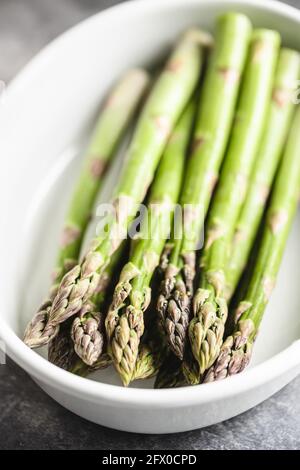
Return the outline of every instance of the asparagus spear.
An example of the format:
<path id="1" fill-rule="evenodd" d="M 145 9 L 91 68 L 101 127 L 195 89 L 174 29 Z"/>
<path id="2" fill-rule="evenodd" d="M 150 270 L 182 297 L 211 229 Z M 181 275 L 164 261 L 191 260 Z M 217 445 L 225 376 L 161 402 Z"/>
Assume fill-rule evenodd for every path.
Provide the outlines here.
<path id="1" fill-rule="evenodd" d="M 87 365 L 91 367 L 98 361 L 102 354 L 105 341 L 105 319 L 102 310 L 107 299 L 107 291 L 117 266 L 123 253 L 124 242 L 113 255 L 110 262 L 101 275 L 97 290 L 92 299 L 85 303 L 80 311 L 75 317 L 71 329 L 71 337 L 74 343 L 74 349 L 77 354 Z"/>
<path id="2" fill-rule="evenodd" d="M 159 166 L 150 195 L 148 213 L 145 218 L 141 238 L 135 243 L 128 263 L 124 266 L 114 293 L 112 302 L 106 318 L 106 329 L 111 353 L 115 366 L 121 377 L 125 386 L 132 380 L 138 353 L 139 342 L 144 330 L 144 318 L 143 314 L 149 305 L 151 298 L 150 281 L 157 265 L 166 240 L 169 235 L 174 208 L 179 196 L 186 153 L 189 141 L 194 111 L 193 101 L 183 114 L 171 136 Z"/>
<path id="3" fill-rule="evenodd" d="M 189 160 L 180 202 L 185 212 L 184 223 L 185 227 L 182 236 L 178 236 L 169 252 L 169 261 L 165 255 L 162 259 L 164 265 L 165 277 L 162 283 L 157 308 L 160 318 L 162 328 L 165 333 L 170 349 L 181 359 L 183 358 L 186 333 L 189 320 L 190 300 L 192 296 L 192 285 L 195 268 L 195 251 L 204 217 L 208 207 L 213 187 L 216 181 L 228 139 L 233 117 L 241 75 L 243 69 L 250 36 L 251 28 L 250 22 L 244 15 L 233 13 L 228 13 L 223 15 L 217 20 L 216 43 L 209 65 L 199 105 L 200 107 L 194 137 L 192 154 Z"/>
<path id="4" fill-rule="evenodd" d="M 201 259 L 201 276 L 200 287 L 195 294 L 193 302 L 194 316 L 189 325 L 189 336 L 193 354 L 199 365 L 201 376 L 206 369 L 212 365 L 219 353 L 224 333 L 224 327 L 227 316 L 227 303 L 225 297 L 225 267 L 228 260 L 228 255 L 233 233 L 246 193 L 247 186 L 254 162 L 263 128 L 266 112 L 270 100 L 272 83 L 280 40 L 279 34 L 275 31 L 259 29 L 254 31 L 252 39 L 251 48 L 237 110 L 236 119 L 220 179 L 208 220 L 205 245 Z"/>
<path id="5" fill-rule="evenodd" d="M 266 217 L 261 242 L 259 248 L 255 265 L 246 294 L 236 309 L 235 316 L 236 327 L 234 333 L 226 338 L 222 346 L 221 351 L 215 363 L 206 374 L 204 381 L 209 382 L 222 379 L 226 377 L 240 372 L 246 367 L 250 360 L 254 341 L 257 335 L 259 326 L 276 280 L 277 275 L 293 219 L 297 208 L 299 192 L 300 172 L 300 159 L 299 155 L 300 141 L 300 107 L 298 106 L 288 139 L 286 148 L 275 181 L 270 203 Z"/>
<path id="6" fill-rule="evenodd" d="M 58 331 L 57 325 L 47 329 L 47 334 L 44 332 L 52 302 L 56 294 L 59 283 L 63 277 L 77 262 L 83 238 L 100 185 L 102 177 L 114 153 L 144 94 L 149 82 L 148 74 L 143 69 L 135 69 L 127 72 L 112 90 L 108 96 L 94 129 L 88 145 L 80 174 L 69 204 L 57 259 L 57 265 L 54 271 L 54 278 L 49 297 L 40 307 L 38 311 L 28 325 L 24 335 L 24 343 L 33 348 L 46 344 Z"/>
<path id="7" fill-rule="evenodd" d="M 92 366 L 98 359 L 102 353 L 104 345 L 104 318 L 103 313 L 99 310 L 102 306 L 104 298 L 102 292 L 95 295 L 95 301 L 90 301 L 86 303 L 75 317 L 70 332 L 73 343 L 73 346 L 76 353 L 87 365 Z"/>
<path id="8" fill-rule="evenodd" d="M 196 87 L 203 58 L 204 43 L 210 42 L 210 37 L 197 30 L 193 30 L 186 33 L 172 54 L 164 70 L 150 94 L 139 119 L 128 152 L 126 163 L 117 186 L 112 204 L 113 210 L 107 215 L 102 233 L 94 239 L 89 250 L 82 262 L 69 271 L 63 278 L 50 310 L 45 334 L 57 325 L 78 312 L 82 306 L 95 292 L 101 272 L 108 263 L 112 254 L 118 247 L 137 211 L 139 205 L 143 200 L 169 136 L 170 132 Z"/>
<path id="9" fill-rule="evenodd" d="M 278 165 L 292 115 L 293 107 L 291 95 L 295 83 L 299 76 L 300 66 L 300 57 L 298 52 L 288 49 L 282 49 L 279 56 L 279 60 L 276 73 L 271 102 L 268 112 L 262 139 L 260 144 L 246 198 L 236 226 L 231 248 L 228 266 L 226 270 L 227 298 L 231 297 L 236 287 L 240 277 L 244 269 L 262 217 L 266 200 Z"/>
<path id="10" fill-rule="evenodd" d="M 86 152 L 86 157 L 83 164 L 75 190 L 72 196 L 63 231 L 61 247 L 58 258 L 57 280 L 61 280 L 66 271 L 64 267 L 66 260 L 72 260 L 73 265 L 77 263 L 78 258 L 84 234 L 90 219 L 92 208 L 99 189 L 100 183 L 109 161 L 114 154 L 118 144 L 129 124 L 149 85 L 149 76 L 147 72 L 141 69 L 133 69 L 126 73 L 109 95 L 94 130 Z"/>

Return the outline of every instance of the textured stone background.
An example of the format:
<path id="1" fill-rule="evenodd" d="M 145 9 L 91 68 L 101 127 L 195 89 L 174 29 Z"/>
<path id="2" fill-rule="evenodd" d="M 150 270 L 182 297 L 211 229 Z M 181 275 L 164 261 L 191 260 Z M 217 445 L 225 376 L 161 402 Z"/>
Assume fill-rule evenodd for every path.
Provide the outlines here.
<path id="1" fill-rule="evenodd" d="M 0 449 L 162 449 L 300 449 L 300 377 L 280 392 L 254 409 L 226 422 L 201 430 L 174 435 L 162 435 L 158 436 L 138 435 L 115 431 L 92 424 L 67 411 L 42 392 L 28 376 L 15 364 L 10 362 L 5 366 L 0 366 Z M 121 1 L 109 0 L 0 0 L 0 80 L 9 81 L 20 68 L 37 52 L 54 37 L 79 21 L 98 11 Z M 300 0 L 291 0 L 287 2 L 300 8 Z"/>

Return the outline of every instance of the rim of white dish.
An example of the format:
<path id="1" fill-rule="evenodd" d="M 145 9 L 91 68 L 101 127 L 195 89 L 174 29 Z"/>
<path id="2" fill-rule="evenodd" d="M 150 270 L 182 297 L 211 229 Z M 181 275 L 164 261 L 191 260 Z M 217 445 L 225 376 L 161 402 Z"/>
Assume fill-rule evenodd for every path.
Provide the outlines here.
<path id="1" fill-rule="evenodd" d="M 87 397 L 92 401 L 107 400 L 116 404 L 126 404 L 130 406 L 141 404 L 148 407 L 163 408 L 177 406 L 196 405 L 199 401 L 203 403 L 215 400 L 222 400 L 229 396 L 233 396 L 263 385 L 267 382 L 281 375 L 288 370 L 292 370 L 298 366 L 300 361 L 300 340 L 294 342 L 288 347 L 269 359 L 239 375 L 233 376 L 222 381 L 190 387 L 186 387 L 171 389 L 158 389 L 122 388 L 121 386 L 102 383 L 76 376 L 59 368 L 28 348 L 6 323 L 0 317 L 0 326 L 1 336 L 6 345 L 8 353 L 13 360 L 31 375 L 45 384 L 69 393 L 74 396 Z M 185 6 L 196 4 L 200 0 L 154 0 L 150 2 L 145 0 L 133 0 L 120 5 L 116 5 L 81 22 L 68 30 L 53 41 L 32 59 L 10 84 L 7 89 L 6 98 L 7 99 L 25 85 L 42 65 L 49 52 L 53 52 L 56 47 L 74 34 L 77 34 L 89 24 L 95 21 L 99 21 L 99 16 L 104 21 L 109 21 L 110 17 L 124 13 L 135 16 L 141 9 L 143 12 L 158 9 L 170 9 L 185 2 Z M 260 0 L 228 0 L 231 6 L 246 4 L 264 11 L 276 12 L 290 19 L 300 21 L 300 13 L 297 9 L 274 0 L 270 0 L 262 4 Z M 223 0 L 209 0 L 209 4 L 224 6 Z"/>

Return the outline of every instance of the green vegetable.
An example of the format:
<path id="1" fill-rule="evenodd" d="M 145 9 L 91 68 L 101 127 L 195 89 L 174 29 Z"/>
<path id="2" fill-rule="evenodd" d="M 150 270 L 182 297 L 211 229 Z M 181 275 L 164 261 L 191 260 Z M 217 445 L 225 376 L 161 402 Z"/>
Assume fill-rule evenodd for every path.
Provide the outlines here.
<path id="1" fill-rule="evenodd" d="M 243 299 L 239 304 L 235 313 L 235 321 L 236 325 L 234 333 L 226 338 L 217 359 L 206 375 L 204 381 L 208 382 L 221 379 L 240 372 L 246 367 L 250 360 L 254 342 L 266 307 L 275 284 L 291 225 L 295 215 L 298 203 L 300 176 L 300 156 L 299 152 L 300 144 L 300 110 L 298 106 L 289 136 L 287 144 L 274 185 L 256 260 L 253 272 L 250 279 L 248 288 Z"/>
<path id="2" fill-rule="evenodd" d="M 251 30 L 251 25 L 249 21 L 244 15 L 233 13 L 226 13 L 217 20 L 216 40 L 215 45 L 209 64 L 199 104 L 199 113 L 195 129 L 192 151 L 188 164 L 180 202 L 184 211 L 184 224 L 182 236 L 177 236 L 167 259 L 163 257 L 164 264 L 165 278 L 162 283 L 157 308 L 160 318 L 161 325 L 169 344 L 171 351 L 182 360 L 186 343 L 186 336 L 190 313 L 190 302 L 192 295 L 192 287 L 195 270 L 195 252 L 204 218 L 208 208 L 214 185 L 218 177 L 219 170 L 225 151 L 231 127 L 241 76 L 244 66 Z"/>
<path id="3" fill-rule="evenodd" d="M 64 275 L 77 263 L 85 231 L 89 222 L 95 200 L 103 179 L 103 175 L 115 152 L 117 146 L 125 131 L 128 127 L 149 83 L 149 76 L 143 69 L 135 69 L 127 72 L 112 90 L 108 96 L 97 122 L 86 150 L 82 168 L 79 174 L 77 182 L 69 204 L 64 227 L 61 238 L 61 244 L 57 259 L 57 265 L 55 269 L 53 282 L 48 299 L 42 304 L 27 326 L 24 336 L 24 341 L 29 347 L 34 348 L 47 344 L 58 332 L 58 325 L 48 325 L 46 332 L 45 329 L 52 304 L 57 292 L 58 286 Z"/>
<path id="4" fill-rule="evenodd" d="M 227 317 L 227 305 L 225 297 L 226 279 L 226 268 L 230 251 L 232 237 L 246 194 L 265 121 L 266 113 L 270 100 L 275 68 L 280 42 L 280 37 L 278 33 L 270 30 L 261 29 L 254 31 L 251 44 L 251 48 L 246 68 L 240 96 L 233 130 L 218 186 L 214 198 L 207 223 L 205 244 L 201 260 L 201 276 L 200 287 L 197 291 L 194 298 L 194 317 L 189 324 L 189 336 L 193 354 L 199 365 L 201 375 L 212 365 L 219 353 L 222 344 L 225 324 Z"/>
<path id="5" fill-rule="evenodd" d="M 149 199 L 148 213 L 144 221 L 146 228 L 142 229 L 141 238 L 135 243 L 128 263 L 124 266 L 114 293 L 113 300 L 106 319 L 106 329 L 112 358 L 124 384 L 127 385 L 132 379 L 137 358 L 140 339 L 144 331 L 144 313 L 150 303 L 151 297 L 150 282 L 161 255 L 166 240 L 169 235 L 174 209 L 180 191 L 186 154 L 190 136 L 192 122 L 194 114 L 193 102 L 184 113 L 171 136 L 156 174 Z"/>
<path id="6" fill-rule="evenodd" d="M 157 80 L 140 116 L 129 148 L 127 157 L 112 203 L 113 210 L 107 215 L 105 228 L 99 236 L 94 239 L 82 263 L 77 265 L 66 274 L 62 280 L 50 310 L 46 330 L 53 329 L 60 323 L 79 312 L 82 307 L 95 293 L 101 273 L 109 262 L 111 256 L 120 244 L 144 197 L 151 182 L 171 131 L 196 87 L 202 62 L 204 41 L 207 41 L 207 36 L 195 29 L 186 33 L 172 54 L 163 72 Z"/>

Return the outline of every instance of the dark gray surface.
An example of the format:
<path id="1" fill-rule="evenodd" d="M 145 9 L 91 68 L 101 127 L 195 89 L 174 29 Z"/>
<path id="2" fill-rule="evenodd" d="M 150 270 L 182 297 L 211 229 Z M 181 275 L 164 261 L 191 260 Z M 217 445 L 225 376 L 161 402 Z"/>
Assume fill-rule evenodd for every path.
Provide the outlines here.
<path id="1" fill-rule="evenodd" d="M 67 411 L 43 393 L 21 369 L 10 361 L 7 365 L 0 367 L 0 449 L 186 449 L 300 449 L 300 378 L 295 380 L 283 390 L 252 410 L 226 422 L 201 430 L 174 435 L 166 435 L 154 436 L 130 434 L 107 429 L 88 422 Z M 0 0 L 0 80 L 8 81 L 37 51 L 53 38 L 72 25 L 107 6 L 122 2 L 106 0 Z M 300 0 L 286 2 L 300 7 Z"/>

